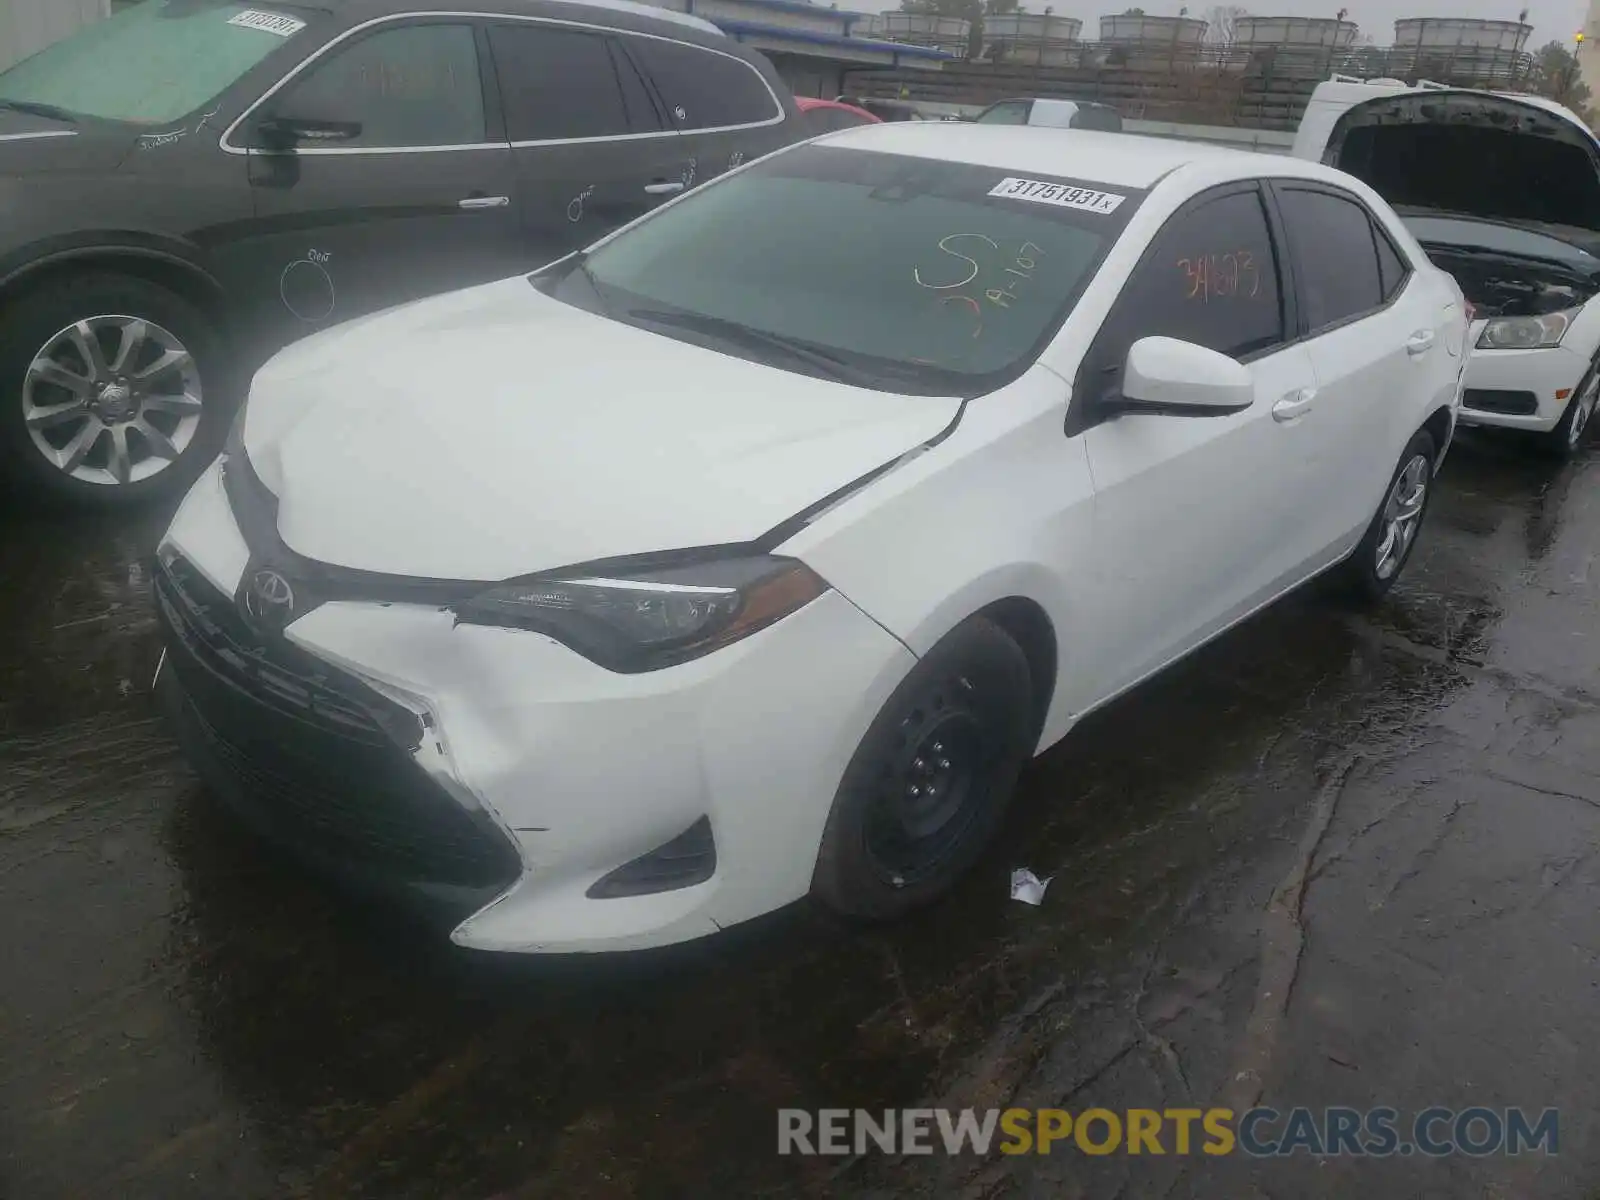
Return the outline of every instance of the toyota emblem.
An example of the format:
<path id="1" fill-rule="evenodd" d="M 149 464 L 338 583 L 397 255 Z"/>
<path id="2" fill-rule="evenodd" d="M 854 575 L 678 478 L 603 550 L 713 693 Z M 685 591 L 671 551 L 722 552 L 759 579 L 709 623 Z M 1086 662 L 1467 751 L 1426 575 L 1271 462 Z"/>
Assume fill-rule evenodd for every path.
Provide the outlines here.
<path id="1" fill-rule="evenodd" d="M 253 574 L 244 595 L 244 606 L 248 615 L 262 624 L 280 628 L 286 624 L 294 608 L 295 596 L 292 586 L 283 575 L 272 569 L 260 569 Z"/>

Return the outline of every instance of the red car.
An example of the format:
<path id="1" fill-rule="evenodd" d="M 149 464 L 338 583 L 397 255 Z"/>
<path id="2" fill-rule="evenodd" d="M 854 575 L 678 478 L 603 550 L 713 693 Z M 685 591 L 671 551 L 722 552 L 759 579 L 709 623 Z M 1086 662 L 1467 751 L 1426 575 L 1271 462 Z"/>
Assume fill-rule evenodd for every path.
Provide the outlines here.
<path id="1" fill-rule="evenodd" d="M 841 102 L 808 97 L 796 97 L 796 103 L 800 111 L 803 124 L 813 136 L 833 131 L 871 123 L 882 123 L 880 118 L 860 108 Z"/>

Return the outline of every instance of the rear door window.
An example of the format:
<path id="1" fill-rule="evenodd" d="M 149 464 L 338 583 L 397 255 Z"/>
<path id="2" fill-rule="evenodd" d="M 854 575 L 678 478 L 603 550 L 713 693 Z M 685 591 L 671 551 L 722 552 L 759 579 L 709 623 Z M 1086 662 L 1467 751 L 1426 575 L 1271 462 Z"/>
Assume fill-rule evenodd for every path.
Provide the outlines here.
<path id="1" fill-rule="evenodd" d="M 653 81 L 677 129 L 688 131 L 758 124 L 780 120 L 783 111 L 763 76 L 751 64 L 728 54 L 655 37 L 628 37 L 627 51 L 638 59 L 643 72 Z"/>
<path id="2" fill-rule="evenodd" d="M 1115 379 L 1132 344 L 1144 337 L 1165 336 L 1191 342 L 1236 358 L 1259 354 L 1287 341 L 1283 299 L 1274 245 L 1259 191 L 1253 187 L 1201 198 L 1171 218 L 1134 271 L 1105 324 L 1086 365 L 1100 377 L 1088 385 L 1097 396 Z"/>
<path id="3" fill-rule="evenodd" d="M 660 118 L 634 67 L 615 47 L 611 38 L 603 34 L 534 23 L 508 23 L 491 26 L 490 37 L 511 142 L 522 142 L 607 137 L 662 129 Z"/>
<path id="4" fill-rule="evenodd" d="M 1297 261 L 1299 293 L 1311 334 L 1376 310 L 1385 303 L 1387 292 L 1380 267 L 1378 246 L 1367 210 L 1357 201 L 1329 191 L 1279 185 L 1278 200 Z"/>

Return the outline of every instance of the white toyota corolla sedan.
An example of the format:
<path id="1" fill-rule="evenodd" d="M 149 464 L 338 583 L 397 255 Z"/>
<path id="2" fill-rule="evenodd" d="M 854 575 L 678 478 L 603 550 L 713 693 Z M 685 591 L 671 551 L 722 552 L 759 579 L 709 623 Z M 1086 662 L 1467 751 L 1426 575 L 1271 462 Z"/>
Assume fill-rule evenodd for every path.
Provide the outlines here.
<path id="1" fill-rule="evenodd" d="M 931 123 L 853 128 L 752 162 L 541 272 L 412 304 L 305 339 L 262 369 L 224 457 L 195 484 L 159 547 L 156 591 L 167 647 L 155 686 L 204 779 L 249 825 L 351 883 L 435 905 L 462 946 L 505 951 L 612 950 L 691 940 L 812 894 L 844 915 L 884 919 L 934 899 L 973 863 L 1001 820 L 1020 769 L 1092 711 L 1319 572 L 1336 567 L 1357 595 L 1379 598 L 1407 564 L 1456 420 L 1467 326 L 1461 294 L 1378 196 L 1348 176 L 1310 162 L 1103 133 Z"/>

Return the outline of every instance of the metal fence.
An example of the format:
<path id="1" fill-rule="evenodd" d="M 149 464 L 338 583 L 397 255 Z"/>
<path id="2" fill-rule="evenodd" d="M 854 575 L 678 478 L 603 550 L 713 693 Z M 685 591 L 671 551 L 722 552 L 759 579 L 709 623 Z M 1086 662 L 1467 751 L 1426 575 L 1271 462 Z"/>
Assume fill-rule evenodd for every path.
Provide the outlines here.
<path id="1" fill-rule="evenodd" d="M 941 69 L 858 70 L 847 73 L 845 91 L 866 97 L 906 99 L 935 104 L 983 105 L 1008 97 L 1031 94 L 1112 104 L 1127 118 L 1293 130 L 1316 84 L 1336 73 L 1372 78 L 1426 79 L 1457 86 L 1510 90 L 1526 88 L 1533 78 L 1534 58 L 1525 52 L 1470 46 L 1333 49 L 1326 47 L 1279 46 L 1275 47 L 1172 43 L 1043 42 L 1021 48 L 1014 38 L 976 60 L 945 63 Z"/>

